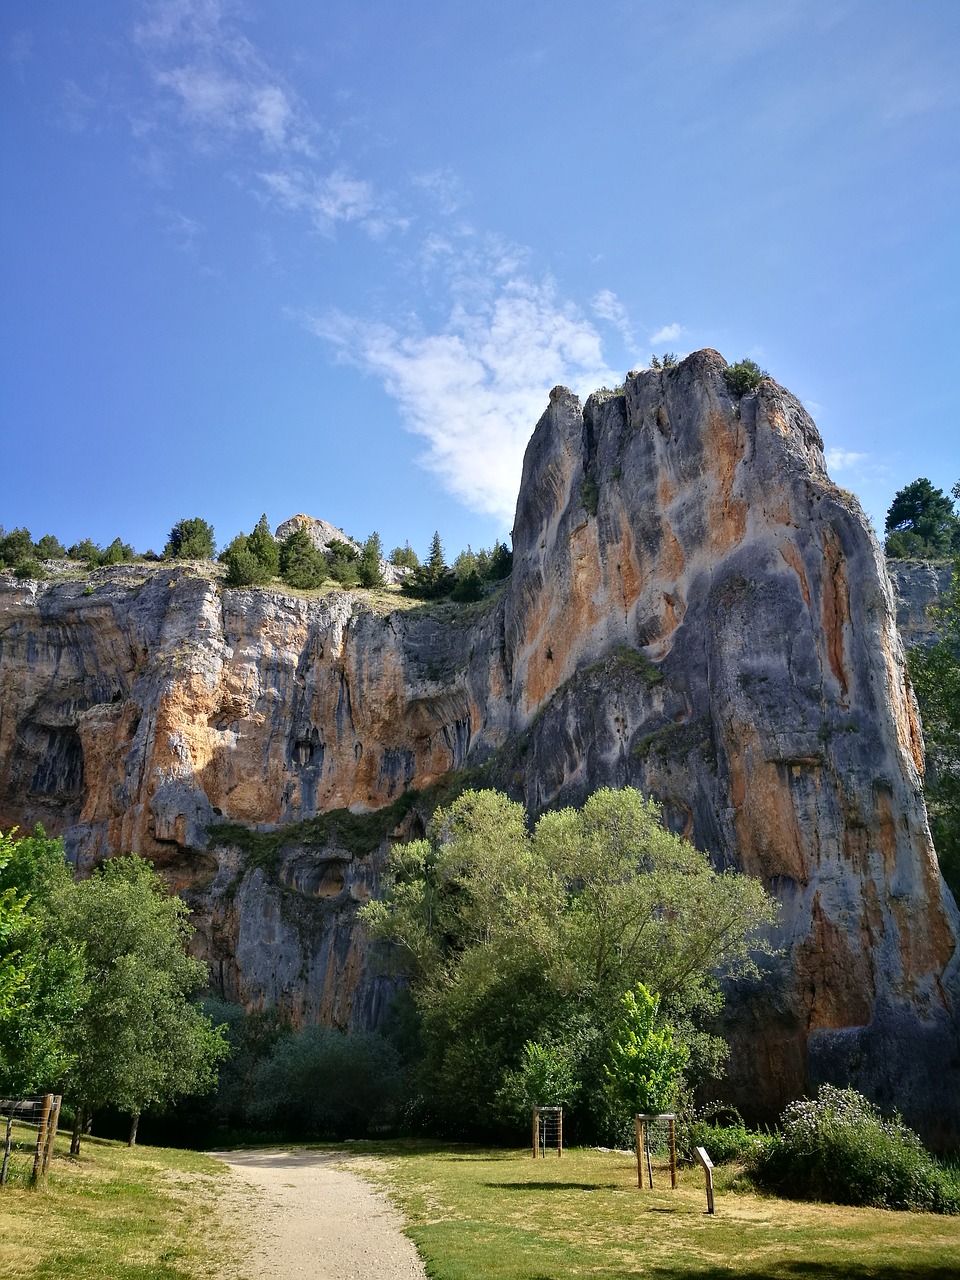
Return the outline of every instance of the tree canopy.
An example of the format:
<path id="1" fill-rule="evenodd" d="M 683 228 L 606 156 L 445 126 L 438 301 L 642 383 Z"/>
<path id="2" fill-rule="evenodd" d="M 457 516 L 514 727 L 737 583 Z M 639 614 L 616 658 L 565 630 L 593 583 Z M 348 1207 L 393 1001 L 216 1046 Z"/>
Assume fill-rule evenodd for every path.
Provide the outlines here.
<path id="1" fill-rule="evenodd" d="M 694 1073 L 715 1071 L 725 1048 L 701 1024 L 720 1007 L 718 975 L 755 972 L 753 951 L 768 949 L 766 931 L 776 909 L 758 882 L 733 872 L 717 873 L 700 851 L 663 828 L 657 807 L 632 789 L 597 791 L 582 808 L 545 813 L 530 831 L 523 807 L 495 791 L 469 791 L 435 815 L 427 837 L 393 850 L 386 898 L 363 909 L 373 935 L 393 944 L 411 981 L 423 1050 L 424 1093 L 442 1123 L 489 1124 L 498 1111 L 498 1095 L 522 1064 L 525 1043 L 552 1045 L 576 1065 L 584 1127 L 597 1134 L 610 1119 L 603 1102 L 603 1065 L 623 994 L 642 980 L 657 996 L 687 1047 Z"/>
<path id="2" fill-rule="evenodd" d="M 40 829 L 31 836 L 18 839 L 15 832 L 0 836 L 0 1094 L 23 1095 L 47 1089 L 60 1081 L 73 1060 L 69 1044 L 72 1026 L 86 997 L 83 948 L 59 930 L 52 906 L 53 897 L 71 883 L 59 841 L 47 840 Z"/>
<path id="3" fill-rule="evenodd" d="M 889 508 L 885 520 L 885 553 L 892 558 L 914 558 L 943 559 L 960 552 L 960 518 L 956 515 L 951 497 L 932 485 L 929 479 L 921 477 L 899 490 Z M 960 498 L 960 484 L 953 489 L 954 498 Z"/>
<path id="4" fill-rule="evenodd" d="M 171 530 L 163 554 L 165 558 L 172 559 L 197 560 L 212 559 L 215 553 L 214 534 L 213 526 L 199 517 L 179 520 Z"/>
<path id="5" fill-rule="evenodd" d="M 915 647 L 908 655 L 909 668 L 920 708 L 926 756 L 925 796 L 934 840 L 944 877 L 956 896 L 960 899 L 960 558 L 959 554 L 954 561 L 951 589 L 936 614 L 940 629 L 938 641 L 928 647 Z"/>
<path id="6" fill-rule="evenodd" d="M 88 879 L 53 897 L 62 934 L 84 948 L 87 993 L 79 1019 L 74 1023 L 68 1041 L 74 1060 L 67 1078 L 65 1093 L 81 1109 L 88 1112 L 108 1103 L 137 1116 L 148 1105 L 166 1103 L 182 1093 L 202 1093 L 216 1083 L 216 1066 L 228 1049 L 220 1030 L 213 1027 L 192 999 L 207 983 L 206 967 L 185 952 L 192 930 L 187 922 L 188 908 L 179 898 L 170 895 L 150 864 L 134 855 L 107 860 Z"/>

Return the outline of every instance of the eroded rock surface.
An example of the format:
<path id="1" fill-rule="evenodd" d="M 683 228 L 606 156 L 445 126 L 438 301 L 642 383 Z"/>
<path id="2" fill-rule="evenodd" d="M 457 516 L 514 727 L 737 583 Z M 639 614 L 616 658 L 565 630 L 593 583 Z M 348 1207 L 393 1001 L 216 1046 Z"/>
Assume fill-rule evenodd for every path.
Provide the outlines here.
<path id="1" fill-rule="evenodd" d="M 825 1078 L 852 1082 L 944 1141 L 960 1138 L 958 911 L 940 881 L 921 794 L 923 749 L 882 554 L 859 507 L 828 479 L 818 430 L 796 399 L 770 379 L 741 400 L 727 392 L 721 356 L 705 350 L 673 369 L 630 374 L 623 394 L 597 393 L 584 404 L 557 387 L 527 449 L 514 532 L 514 571 L 503 592 L 479 604 L 376 613 L 361 592 L 310 600 L 275 590 L 230 590 L 190 569 L 132 567 L 80 583 L 4 584 L 0 609 L 0 826 L 40 822 L 63 836 L 81 865 L 129 848 L 151 857 L 199 909 L 199 944 L 225 994 L 249 1003 L 280 1003 L 291 1017 L 345 1025 L 374 1023 L 390 992 L 355 921 L 356 904 L 377 891 L 386 838 L 418 831 L 426 814 L 397 800 L 478 763 L 535 811 L 581 800 L 599 785 L 635 785 L 662 801 L 667 820 L 717 861 L 761 876 L 782 901 L 781 954 L 763 981 L 731 992 L 729 1029 L 735 1045 L 726 1091 L 752 1115 L 769 1115 Z M 324 817 L 341 808 L 371 815 L 349 828 Z"/>

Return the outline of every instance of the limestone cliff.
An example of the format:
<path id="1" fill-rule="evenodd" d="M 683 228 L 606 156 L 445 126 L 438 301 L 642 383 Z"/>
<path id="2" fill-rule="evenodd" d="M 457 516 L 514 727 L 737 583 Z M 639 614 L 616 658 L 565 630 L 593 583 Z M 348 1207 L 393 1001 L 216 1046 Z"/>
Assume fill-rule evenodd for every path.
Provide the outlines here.
<path id="1" fill-rule="evenodd" d="M 386 836 L 418 830 L 425 814 L 403 798 L 484 762 L 487 778 L 523 797 L 531 811 L 582 798 L 598 785 L 635 785 L 661 799 L 668 822 L 724 864 L 761 876 L 782 901 L 782 954 L 763 981 L 731 992 L 729 1029 L 735 1045 L 727 1091 L 754 1114 L 771 1112 L 825 1078 L 849 1080 L 946 1141 L 960 1139 L 959 916 L 938 875 L 921 794 L 922 744 L 882 555 L 857 503 L 826 476 L 820 434 L 797 400 L 770 379 L 742 399 L 729 395 L 718 354 L 705 350 L 672 369 L 630 374 L 623 394 L 597 393 L 584 404 L 557 387 L 527 449 L 514 531 L 514 573 L 503 591 L 481 604 L 387 611 L 360 593 L 309 599 L 274 590 L 230 590 L 191 569 L 132 567 L 79 582 L 3 585 L 0 607 L 0 827 L 43 821 L 85 865 L 126 848 L 151 856 L 198 908 L 201 948 L 227 996 L 282 1005 L 292 1017 L 347 1025 L 375 1021 L 390 986 L 371 966 L 354 905 L 376 891 Z"/>

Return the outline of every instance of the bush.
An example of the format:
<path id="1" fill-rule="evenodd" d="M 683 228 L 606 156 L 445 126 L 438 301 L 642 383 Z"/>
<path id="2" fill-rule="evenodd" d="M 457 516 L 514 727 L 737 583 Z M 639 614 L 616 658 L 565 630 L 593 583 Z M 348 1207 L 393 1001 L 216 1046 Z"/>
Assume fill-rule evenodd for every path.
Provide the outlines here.
<path id="1" fill-rule="evenodd" d="M 748 1128 L 736 1108 L 713 1104 L 699 1110 L 693 1108 L 679 1117 L 677 1127 L 677 1145 L 682 1158 L 690 1162 L 695 1159 L 695 1148 L 702 1145 L 715 1165 L 742 1162 L 755 1155 L 770 1141 L 770 1136 Z"/>
<path id="2" fill-rule="evenodd" d="M 198 517 L 178 521 L 172 528 L 163 553 L 164 558 L 196 560 L 212 559 L 214 555 L 214 526 Z"/>
<path id="3" fill-rule="evenodd" d="M 458 579 L 451 594 L 453 600 L 461 603 L 474 602 L 483 598 L 483 582 L 479 574 L 475 571 L 471 571 L 463 577 Z"/>
<path id="4" fill-rule="evenodd" d="M 17 528 L 6 534 L 0 528 L 0 562 L 12 567 L 25 560 L 35 558 L 36 551 L 29 532 L 26 528 Z"/>
<path id="5" fill-rule="evenodd" d="M 14 571 L 14 576 L 20 581 L 29 580 L 38 581 L 44 579 L 48 576 L 44 567 L 37 561 L 33 559 L 24 559 L 18 562 Z"/>
<path id="6" fill-rule="evenodd" d="M 742 396 L 756 389 L 762 379 L 770 375 L 750 358 L 746 358 L 738 362 L 728 366 L 723 372 L 727 387 L 734 396 Z"/>
<path id="7" fill-rule="evenodd" d="M 256 1071 L 253 1099 L 249 1107 L 249 1117 L 257 1123 L 283 1130 L 295 1136 L 336 1137 L 361 1136 L 389 1122 L 398 1098 L 401 1075 L 397 1052 L 385 1038 L 373 1032 L 358 1032 L 348 1035 L 328 1028 L 312 1027 L 281 1039 Z"/>
<path id="8" fill-rule="evenodd" d="M 90 568 L 99 567 L 102 562 L 103 553 L 100 547 L 89 538 L 85 538 L 69 548 L 68 556 L 72 559 L 82 561 Z"/>
<path id="9" fill-rule="evenodd" d="M 855 1090 L 822 1085 L 814 1101 L 799 1101 L 788 1105 L 781 1118 L 781 1132 L 757 1151 L 749 1169 L 754 1181 L 763 1188 L 792 1197 L 854 1205 L 960 1214 L 960 1175 L 947 1169 L 926 1152 L 918 1136 L 896 1114 L 888 1120 Z"/>
<path id="10" fill-rule="evenodd" d="M 328 576 L 328 567 L 326 558 L 320 550 L 314 546 L 306 529 L 300 528 L 290 535 L 280 546 L 280 573 L 284 582 L 293 587 L 304 590 L 321 586 Z"/>

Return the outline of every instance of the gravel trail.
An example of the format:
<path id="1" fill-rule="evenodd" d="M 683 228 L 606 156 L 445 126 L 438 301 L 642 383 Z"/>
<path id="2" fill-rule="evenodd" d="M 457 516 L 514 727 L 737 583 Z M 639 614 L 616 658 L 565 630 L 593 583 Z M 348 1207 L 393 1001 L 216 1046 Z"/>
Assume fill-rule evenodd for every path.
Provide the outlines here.
<path id="1" fill-rule="evenodd" d="M 245 1280 L 273 1280 L 280 1277 L 308 1277 L 312 1280 L 425 1280 L 426 1273 L 413 1244 L 402 1232 L 403 1220 L 384 1194 L 342 1166 L 361 1163 L 364 1158 L 329 1152 L 261 1150 L 209 1153 L 229 1165 L 240 1178 L 260 1192 L 252 1206 L 246 1196 L 244 1205 L 232 1211 L 237 1231 L 248 1249 L 242 1274 Z"/>

